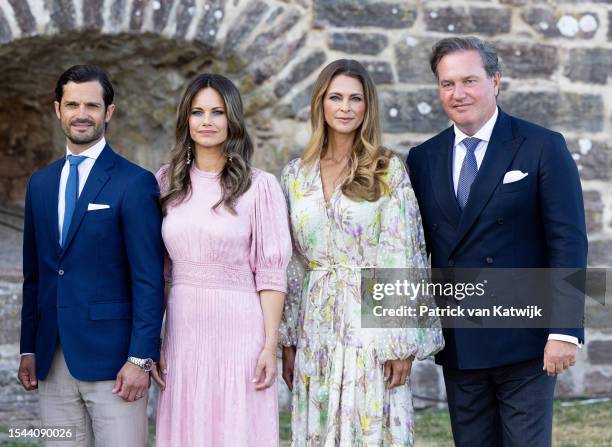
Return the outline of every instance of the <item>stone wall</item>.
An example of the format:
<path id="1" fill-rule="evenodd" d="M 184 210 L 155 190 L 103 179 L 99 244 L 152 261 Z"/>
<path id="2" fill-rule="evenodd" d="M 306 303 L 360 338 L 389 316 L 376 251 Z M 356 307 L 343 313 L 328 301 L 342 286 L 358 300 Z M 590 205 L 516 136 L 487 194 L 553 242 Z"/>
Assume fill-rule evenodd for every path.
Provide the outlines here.
<path id="1" fill-rule="evenodd" d="M 187 81 L 197 73 L 213 70 L 230 76 L 239 86 L 244 96 L 250 130 L 257 145 L 255 164 L 277 173 L 289 159 L 298 155 L 309 135 L 308 109 L 313 82 L 323 65 L 336 58 L 351 57 L 364 63 L 379 86 L 386 145 L 401 153 L 445 128 L 449 124 L 438 102 L 436 87 L 427 63 L 428 51 L 437 39 L 456 34 L 476 34 L 497 44 L 504 67 L 499 103 L 506 111 L 563 132 L 580 170 L 584 188 L 590 246 L 589 263 L 594 266 L 612 266 L 612 142 L 612 88 L 608 79 L 612 69 L 612 1 L 530 0 L 386 1 L 278 0 L 0 0 L 0 131 L 0 220 L 12 226 L 0 225 L 0 271 L 6 275 L 0 286 L 0 321 L 0 415 L 19 413 L 32 398 L 19 392 L 14 380 L 18 334 L 20 234 L 10 227 L 18 226 L 27 175 L 63 153 L 63 139 L 52 110 L 52 90 L 57 76 L 72 63 L 94 62 L 107 68 L 116 86 L 118 109 L 109 131 L 109 142 L 123 154 L 154 171 L 164 162 L 171 144 L 176 104 Z M 579 352 L 579 364 L 560 377 L 559 395 L 567 396 L 612 394 L 612 330 L 588 331 L 588 345 Z M 415 394 L 435 400 L 444 399 L 443 384 L 437 366 L 426 362 L 414 367 Z"/>

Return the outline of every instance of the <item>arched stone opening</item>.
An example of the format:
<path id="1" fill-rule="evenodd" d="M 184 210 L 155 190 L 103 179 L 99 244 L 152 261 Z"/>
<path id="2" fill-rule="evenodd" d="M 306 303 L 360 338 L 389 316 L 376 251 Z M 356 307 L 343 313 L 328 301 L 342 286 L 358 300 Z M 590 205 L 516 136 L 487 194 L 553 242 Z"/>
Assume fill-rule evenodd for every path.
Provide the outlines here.
<path id="1" fill-rule="evenodd" d="M 243 66 L 239 59 L 232 56 L 222 58 L 209 47 L 200 43 L 165 38 L 154 34 L 123 34 L 109 35 L 73 32 L 52 36 L 33 37 L 12 42 L 0 48 L 0 121 L 0 204 L 17 205 L 22 204 L 27 179 L 31 173 L 64 154 L 65 140 L 53 109 L 53 92 L 57 78 L 66 68 L 79 63 L 94 63 L 106 69 L 114 83 L 116 112 L 106 134 L 114 148 L 131 160 L 153 170 L 162 165 L 173 142 L 176 106 L 187 83 L 195 74 L 211 71 L 227 75 L 240 85 L 245 83 L 240 73 Z"/>

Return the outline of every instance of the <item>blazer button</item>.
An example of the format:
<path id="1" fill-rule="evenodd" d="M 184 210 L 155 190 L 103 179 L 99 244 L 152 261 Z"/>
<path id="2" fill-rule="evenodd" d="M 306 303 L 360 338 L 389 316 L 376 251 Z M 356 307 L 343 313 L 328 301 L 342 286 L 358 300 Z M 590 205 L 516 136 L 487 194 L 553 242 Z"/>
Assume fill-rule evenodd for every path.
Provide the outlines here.
<path id="1" fill-rule="evenodd" d="M 448 262 L 448 266 L 451 267 L 453 267 L 455 265 L 455 261 L 452 259 L 451 258 Z"/>
<path id="2" fill-rule="evenodd" d="M 58 272 L 59 275 L 62 276 L 64 275 L 64 270 L 60 269 Z"/>
<path id="3" fill-rule="evenodd" d="M 497 221 L 498 224 L 501 225 L 504 223 L 504 219 L 502 218 L 498 218 Z"/>
<path id="4" fill-rule="evenodd" d="M 438 229 L 438 224 L 432 224 L 432 227 L 433 231 L 437 231 Z"/>
<path id="5" fill-rule="evenodd" d="M 494 260 L 493 259 L 492 257 L 487 257 L 486 260 L 485 260 L 487 264 L 492 264 Z"/>

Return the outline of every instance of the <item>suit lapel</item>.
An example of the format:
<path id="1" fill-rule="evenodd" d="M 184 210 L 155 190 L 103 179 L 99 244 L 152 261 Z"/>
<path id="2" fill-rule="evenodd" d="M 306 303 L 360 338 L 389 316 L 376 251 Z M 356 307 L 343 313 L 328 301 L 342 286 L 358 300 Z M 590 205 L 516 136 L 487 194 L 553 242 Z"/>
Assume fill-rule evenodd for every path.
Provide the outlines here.
<path id="1" fill-rule="evenodd" d="M 500 110 L 495 126 L 481 166 L 471 188 L 470 196 L 461 216 L 455 242 L 451 251 L 454 251 L 476 220 L 480 214 L 507 170 L 523 140 L 523 136 L 513 136 L 510 117 Z"/>
<path id="2" fill-rule="evenodd" d="M 48 227 L 51 234 L 52 242 L 57 252 L 59 253 L 61 249 L 59 242 L 59 223 L 58 210 L 59 188 L 62 169 L 65 163 L 65 157 L 56 161 L 50 166 L 49 177 L 48 187 L 45 192 L 46 200 Z"/>
<path id="3" fill-rule="evenodd" d="M 95 162 L 78 199 L 63 249 L 63 253 L 65 253 L 79 228 L 81 222 L 87 211 L 88 204 L 94 201 L 100 191 L 110 178 L 109 170 L 114 166 L 116 155 L 107 144 Z"/>
<path id="4" fill-rule="evenodd" d="M 454 134 L 452 126 L 441 134 L 442 141 L 440 149 L 436 151 L 432 158 L 431 172 L 433 181 L 435 198 L 446 217 L 453 226 L 457 228 L 461 215 L 461 211 L 456 200 L 454 190 L 452 178 L 452 157 L 454 141 Z"/>

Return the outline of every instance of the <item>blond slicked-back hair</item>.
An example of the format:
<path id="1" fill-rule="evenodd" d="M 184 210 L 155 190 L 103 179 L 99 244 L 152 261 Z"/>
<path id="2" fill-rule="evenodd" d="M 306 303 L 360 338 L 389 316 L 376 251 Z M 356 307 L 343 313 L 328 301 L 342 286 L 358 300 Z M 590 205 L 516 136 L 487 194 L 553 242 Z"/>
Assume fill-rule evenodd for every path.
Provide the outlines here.
<path id="1" fill-rule="evenodd" d="M 310 115 L 312 135 L 303 152 L 301 158 L 304 164 L 312 166 L 325 152 L 328 141 L 328 126 L 324 118 L 323 104 L 325 95 L 332 80 L 339 75 L 345 75 L 359 80 L 363 87 L 366 110 L 363 121 L 356 131 L 353 149 L 348 164 L 349 173 L 342 185 L 342 192 L 351 199 L 358 200 L 376 201 L 384 194 L 388 192 L 389 187 L 384 180 L 384 176 L 387 170 L 391 153 L 383 148 L 381 144 L 381 131 L 378 98 L 375 85 L 367 71 L 359 62 L 349 59 L 341 59 L 332 62 L 325 67 L 319 75 L 314 85 Z"/>

